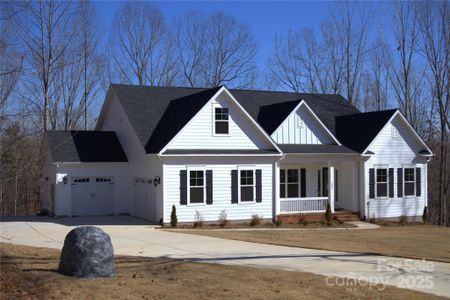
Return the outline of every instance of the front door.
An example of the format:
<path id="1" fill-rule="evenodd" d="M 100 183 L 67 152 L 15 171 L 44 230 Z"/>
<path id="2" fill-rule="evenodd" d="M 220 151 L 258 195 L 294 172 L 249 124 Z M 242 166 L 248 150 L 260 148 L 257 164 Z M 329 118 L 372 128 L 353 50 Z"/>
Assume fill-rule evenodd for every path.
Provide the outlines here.
<path id="1" fill-rule="evenodd" d="M 321 197 L 328 197 L 329 195 L 329 171 L 328 167 L 324 167 L 324 168 L 318 170 L 318 196 Z M 334 187 L 335 203 L 335 207 L 338 207 L 339 194 L 338 187 L 338 171 L 339 170 L 335 169 L 335 182 Z"/>

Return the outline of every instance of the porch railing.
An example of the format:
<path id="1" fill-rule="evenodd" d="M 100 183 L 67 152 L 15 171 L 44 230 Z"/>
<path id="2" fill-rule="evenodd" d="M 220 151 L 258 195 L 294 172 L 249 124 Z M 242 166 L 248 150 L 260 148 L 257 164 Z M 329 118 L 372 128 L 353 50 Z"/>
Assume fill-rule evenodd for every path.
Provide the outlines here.
<path id="1" fill-rule="evenodd" d="M 280 199 L 280 214 L 299 213 L 312 213 L 325 212 L 328 200 L 328 197 L 308 197 L 304 198 L 286 198 Z"/>

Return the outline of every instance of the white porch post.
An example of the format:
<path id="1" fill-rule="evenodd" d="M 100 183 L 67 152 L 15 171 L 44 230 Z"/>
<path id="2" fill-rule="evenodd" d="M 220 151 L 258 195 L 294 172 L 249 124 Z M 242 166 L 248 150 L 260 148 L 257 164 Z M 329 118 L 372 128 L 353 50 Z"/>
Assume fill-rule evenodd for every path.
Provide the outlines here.
<path id="1" fill-rule="evenodd" d="M 274 203 L 275 207 L 274 211 L 275 215 L 273 219 L 276 220 L 277 217 L 280 213 L 280 190 L 279 192 L 280 184 L 280 170 L 279 163 L 277 160 L 274 165 L 274 173 L 275 181 L 274 194 L 275 192 L 274 199 Z"/>
<path id="2" fill-rule="evenodd" d="M 335 212 L 334 208 L 335 196 L 335 166 L 330 163 L 328 163 L 329 177 L 329 185 L 328 189 L 331 212 Z"/>

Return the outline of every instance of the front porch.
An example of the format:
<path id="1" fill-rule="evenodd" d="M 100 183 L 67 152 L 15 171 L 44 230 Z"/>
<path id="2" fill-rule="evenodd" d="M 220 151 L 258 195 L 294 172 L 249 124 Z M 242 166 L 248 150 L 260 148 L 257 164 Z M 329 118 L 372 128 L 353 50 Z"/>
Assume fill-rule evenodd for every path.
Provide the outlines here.
<path id="1" fill-rule="evenodd" d="M 288 155 L 276 165 L 276 216 L 299 214 L 322 214 L 326 211 L 327 203 L 330 203 L 332 214 L 340 210 L 344 210 L 350 212 L 359 212 L 358 195 L 358 162 L 352 157 L 337 157 L 332 158 L 308 156 Z"/>

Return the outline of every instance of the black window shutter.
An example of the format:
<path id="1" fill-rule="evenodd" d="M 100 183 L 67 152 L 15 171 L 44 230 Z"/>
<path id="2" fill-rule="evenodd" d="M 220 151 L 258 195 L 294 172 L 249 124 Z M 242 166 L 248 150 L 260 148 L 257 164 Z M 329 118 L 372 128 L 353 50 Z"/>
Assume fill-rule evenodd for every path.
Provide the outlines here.
<path id="1" fill-rule="evenodd" d="M 300 181 L 301 189 L 301 197 L 306 197 L 306 169 L 304 168 L 303 167 L 300 171 L 300 177 L 301 183 Z"/>
<path id="2" fill-rule="evenodd" d="M 421 170 L 420 168 L 416 168 L 416 196 L 421 196 Z"/>
<path id="3" fill-rule="evenodd" d="M 185 170 L 180 170 L 180 204 L 182 205 L 186 205 L 187 203 L 187 171 Z"/>
<path id="4" fill-rule="evenodd" d="M 375 196 L 375 173 L 374 168 L 370 168 L 369 171 L 369 198 L 374 198 Z"/>
<path id="5" fill-rule="evenodd" d="M 210 205 L 213 204 L 213 171 L 211 170 L 206 170 L 206 204 Z"/>
<path id="6" fill-rule="evenodd" d="M 392 198 L 394 197 L 394 170 L 393 168 L 389 168 L 389 197 Z"/>
<path id="7" fill-rule="evenodd" d="M 231 203 L 238 203 L 238 175 L 237 170 L 232 170 L 231 173 Z"/>
<path id="8" fill-rule="evenodd" d="M 398 198 L 402 198 L 403 196 L 403 170 L 402 168 L 398 168 L 397 171 L 397 196 Z"/>
<path id="9" fill-rule="evenodd" d="M 255 171 L 256 175 L 255 187 L 256 189 L 256 194 L 255 196 L 256 202 L 262 202 L 262 170 L 260 169 L 258 169 Z"/>

